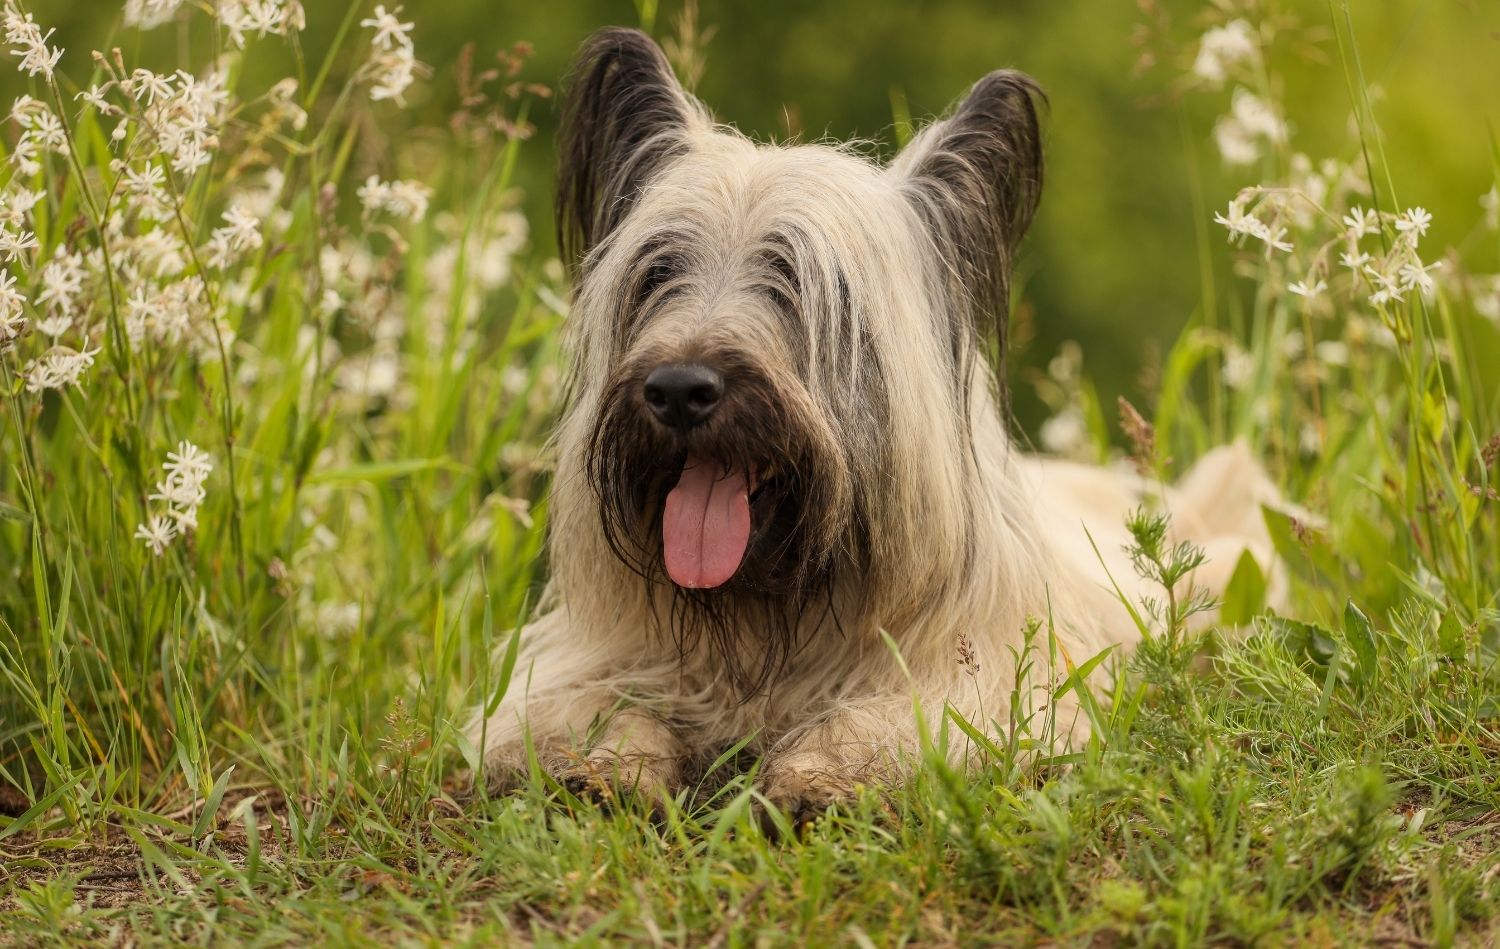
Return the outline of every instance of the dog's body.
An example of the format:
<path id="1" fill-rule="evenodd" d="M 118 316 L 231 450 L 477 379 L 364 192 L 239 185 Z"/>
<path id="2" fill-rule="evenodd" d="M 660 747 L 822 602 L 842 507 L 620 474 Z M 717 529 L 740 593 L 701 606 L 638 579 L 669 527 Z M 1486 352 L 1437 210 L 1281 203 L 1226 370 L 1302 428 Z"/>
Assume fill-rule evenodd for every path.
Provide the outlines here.
<path id="1" fill-rule="evenodd" d="M 765 757 L 761 785 L 772 801 L 814 808 L 847 795 L 857 784 L 897 780 L 919 745 L 914 697 L 936 722 L 946 702 L 974 723 L 1006 723 L 1013 696 L 1055 681 L 1045 649 L 1030 683 L 1012 681 L 1029 620 L 1055 635 L 1058 664 L 1079 663 L 1139 635 L 1110 580 L 1131 598 L 1141 590 L 1124 548 L 1124 518 L 1152 492 L 1132 475 L 1025 457 L 1012 448 L 987 350 L 1002 342 L 1012 254 L 1028 225 L 1041 189 L 1040 140 L 1030 80 L 1004 71 L 983 79 L 951 116 L 927 128 L 886 168 L 839 148 L 762 146 L 719 126 L 676 83 L 656 46 L 635 31 L 606 30 L 585 46 L 570 86 L 559 191 L 559 229 L 577 281 L 570 323 L 573 388 L 557 435 L 558 463 L 550 508 L 552 577 L 540 616 L 525 632 L 515 679 L 497 710 L 469 726 L 496 783 L 524 767 L 528 737 L 543 764 L 561 776 L 616 780 L 659 796 L 687 780 L 686 767 L 747 736 Z M 1270 549 L 1258 516 L 1272 489 L 1242 449 L 1221 449 L 1163 497 L 1179 536 L 1206 546 L 1213 560 L 1195 579 L 1217 591 L 1245 548 L 1265 561 Z M 1087 728 L 1071 694 L 1052 710 L 1064 739 Z"/>

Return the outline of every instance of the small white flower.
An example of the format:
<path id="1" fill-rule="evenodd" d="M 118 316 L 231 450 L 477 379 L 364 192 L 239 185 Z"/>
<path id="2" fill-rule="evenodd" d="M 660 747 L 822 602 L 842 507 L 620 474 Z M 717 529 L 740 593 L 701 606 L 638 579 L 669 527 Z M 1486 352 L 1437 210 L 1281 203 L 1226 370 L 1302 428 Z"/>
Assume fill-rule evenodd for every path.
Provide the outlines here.
<path id="1" fill-rule="evenodd" d="M 171 98 L 173 91 L 171 77 L 160 75 L 146 69 L 136 69 L 132 74 L 128 86 L 135 100 L 139 103 L 143 102 L 148 106 L 156 103 L 158 99 L 165 100 Z"/>
<path id="2" fill-rule="evenodd" d="M 1249 132 L 1241 125 L 1230 117 L 1221 117 L 1214 129 L 1215 142 L 1225 164 L 1233 166 L 1242 166 L 1254 164 L 1261 156 L 1260 147 Z"/>
<path id="3" fill-rule="evenodd" d="M 1247 387 L 1253 380 L 1256 368 L 1256 360 L 1252 354 L 1238 346 L 1232 345 L 1224 354 L 1222 374 L 1225 383 L 1230 389 L 1241 390 Z"/>
<path id="4" fill-rule="evenodd" d="M 1077 406 L 1070 406 L 1044 421 L 1038 433 L 1041 444 L 1047 451 L 1062 455 L 1071 455 L 1079 452 L 1086 445 L 1088 436 L 1087 425 L 1082 411 Z"/>
<path id="5" fill-rule="evenodd" d="M 1349 346 L 1341 340 L 1325 340 L 1317 343 L 1315 347 L 1315 352 L 1319 361 L 1327 365 L 1346 366 L 1349 360 Z"/>
<path id="6" fill-rule="evenodd" d="M 124 21 L 127 26 L 143 29 L 152 29 L 169 21 L 183 4 L 183 0 L 126 0 L 124 12 Z"/>
<path id="7" fill-rule="evenodd" d="M 1372 262 L 1372 257 L 1367 253 L 1357 251 L 1351 252 L 1343 252 L 1340 256 L 1340 264 L 1348 269 L 1357 273 L 1361 271 Z"/>
<path id="8" fill-rule="evenodd" d="M 1304 455 L 1311 456 L 1316 456 L 1321 453 L 1323 446 L 1322 434 L 1316 422 L 1308 421 L 1300 426 L 1298 442 L 1299 448 Z"/>
<path id="9" fill-rule="evenodd" d="M 0 257 L 4 257 L 7 262 L 15 262 L 25 251 L 37 249 L 39 244 L 34 233 L 24 230 L 13 232 L 0 228 Z"/>
<path id="10" fill-rule="evenodd" d="M 1357 241 L 1367 235 L 1378 233 L 1379 229 L 1379 216 L 1373 209 L 1367 210 L 1355 205 L 1343 217 L 1342 222 L 1351 241 Z"/>
<path id="11" fill-rule="evenodd" d="M 1310 300 L 1317 297 L 1327 290 L 1327 285 L 1325 281 L 1319 280 L 1310 284 L 1304 281 L 1294 282 L 1288 286 L 1289 292 Z"/>
<path id="12" fill-rule="evenodd" d="M 1365 273 L 1372 281 L 1377 289 L 1370 297 L 1370 301 L 1378 306 L 1393 302 L 1403 302 L 1406 288 L 1398 275 L 1393 276 L 1383 272 L 1371 266 L 1366 266 Z"/>
<path id="13" fill-rule="evenodd" d="M 79 352 L 63 346 L 57 346 L 28 364 L 23 371 L 27 390 L 34 393 L 49 389 L 59 390 L 69 386 L 81 387 L 80 380 L 84 371 L 91 367 L 99 349 L 90 350 L 86 347 Z"/>
<path id="14" fill-rule="evenodd" d="M 1485 214 L 1484 219 L 1486 227 L 1491 230 L 1500 229 L 1500 186 L 1492 186 L 1491 190 L 1479 198 L 1479 203 Z"/>
<path id="15" fill-rule="evenodd" d="M 376 5 L 372 17 L 362 20 L 360 26 L 376 30 L 376 34 L 371 43 L 379 49 L 390 50 L 400 47 L 410 47 L 412 42 L 408 34 L 414 29 L 414 22 L 402 23 L 397 16 L 403 8 L 399 6 L 388 12 L 383 5 Z"/>
<path id="16" fill-rule="evenodd" d="M 1423 296 L 1431 296 L 1435 288 L 1435 284 L 1430 272 L 1441 268 L 1443 262 L 1437 261 L 1429 265 L 1423 266 L 1419 259 L 1401 264 L 1399 272 L 1399 279 L 1401 288 L 1408 291 L 1414 289 L 1418 290 Z"/>
<path id="17" fill-rule="evenodd" d="M 95 85 L 86 90 L 79 92 L 75 97 L 75 101 L 81 101 L 88 107 L 92 108 L 101 114 L 106 115 L 117 114 L 121 111 L 103 96 L 111 84 L 106 83 L 103 87 Z"/>
<path id="18" fill-rule="evenodd" d="M 50 30 L 43 33 L 30 14 L 22 14 L 14 0 L 7 0 L 0 18 L 4 29 L 6 41 L 13 47 L 12 54 L 20 58 L 19 69 L 34 77 L 40 75 L 49 82 L 54 78 L 54 71 L 64 49 L 48 47 L 47 42 L 56 30 Z"/>
<path id="19" fill-rule="evenodd" d="M 1253 60 L 1257 55 L 1252 26 L 1243 19 L 1236 19 L 1222 26 L 1210 29 L 1202 36 L 1192 70 L 1198 76 L 1217 86 L 1225 80 L 1228 68 L 1238 63 Z"/>
<path id="20" fill-rule="evenodd" d="M 1425 236 L 1433 218 L 1431 214 L 1421 207 L 1415 207 L 1402 213 L 1395 222 L 1395 227 L 1399 232 L 1413 234 L 1417 236 Z"/>
<path id="21" fill-rule="evenodd" d="M 411 221 L 418 221 L 426 214 L 432 190 L 422 183 L 411 181 L 382 182 L 378 177 L 371 175 L 357 193 L 364 208 L 370 212 L 384 211 Z"/>
<path id="22" fill-rule="evenodd" d="M 176 524 L 168 518 L 160 515 L 152 515 L 146 523 L 138 525 L 134 537 L 143 541 L 153 554 L 160 557 L 175 537 L 177 532 Z"/>
<path id="23" fill-rule="evenodd" d="M 1294 249 L 1292 244 L 1284 239 L 1287 232 L 1285 228 L 1277 228 L 1273 230 L 1267 227 L 1260 236 L 1268 248 L 1290 253 Z"/>
<path id="24" fill-rule="evenodd" d="M 413 82 L 420 66 L 415 57 L 414 45 L 410 36 L 414 23 L 402 23 L 397 16 L 401 10 L 399 6 L 388 12 L 382 4 L 374 9 L 374 16 L 361 21 L 361 25 L 376 31 L 372 41 L 372 57 L 364 72 L 373 79 L 371 98 L 375 101 L 392 101 L 401 106 L 405 105 L 404 92 Z"/>

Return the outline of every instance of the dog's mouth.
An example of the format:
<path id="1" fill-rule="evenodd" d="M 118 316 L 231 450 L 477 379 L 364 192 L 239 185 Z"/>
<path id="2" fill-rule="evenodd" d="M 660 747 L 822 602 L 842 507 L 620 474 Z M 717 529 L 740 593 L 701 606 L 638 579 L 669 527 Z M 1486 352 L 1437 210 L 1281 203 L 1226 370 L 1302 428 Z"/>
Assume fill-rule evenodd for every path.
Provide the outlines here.
<path id="1" fill-rule="evenodd" d="M 756 470 L 731 467 L 715 459 L 689 453 L 677 483 L 667 495 L 662 514 L 663 554 L 667 573 L 675 584 L 686 589 L 710 589 L 722 586 L 734 576 L 744 561 L 752 533 L 752 508 L 759 481 Z"/>

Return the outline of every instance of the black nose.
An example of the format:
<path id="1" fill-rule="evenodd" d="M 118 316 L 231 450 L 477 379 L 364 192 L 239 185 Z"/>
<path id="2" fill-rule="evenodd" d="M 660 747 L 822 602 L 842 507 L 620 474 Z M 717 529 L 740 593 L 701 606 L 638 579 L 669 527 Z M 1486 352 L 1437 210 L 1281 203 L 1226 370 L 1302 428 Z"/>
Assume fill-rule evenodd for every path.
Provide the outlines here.
<path id="1" fill-rule="evenodd" d="M 645 382 L 644 397 L 653 415 L 663 424 L 685 432 L 709 418 L 721 400 L 724 389 L 723 379 L 719 373 L 705 366 L 693 364 L 660 366 L 651 372 Z"/>

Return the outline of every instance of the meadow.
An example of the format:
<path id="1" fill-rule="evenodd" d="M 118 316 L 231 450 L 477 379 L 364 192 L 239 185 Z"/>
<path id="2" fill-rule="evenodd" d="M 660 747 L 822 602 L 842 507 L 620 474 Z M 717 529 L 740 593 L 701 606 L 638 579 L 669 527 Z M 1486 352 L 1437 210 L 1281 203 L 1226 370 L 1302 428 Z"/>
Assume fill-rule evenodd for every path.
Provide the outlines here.
<path id="1" fill-rule="evenodd" d="M 1500 939 L 1500 159 L 1490 115 L 1442 132 L 1490 177 L 1470 194 L 1391 159 L 1432 137 L 1370 72 L 1366 34 L 1400 32 L 1363 4 L 1244 0 L 1140 5 L 1135 47 L 1211 120 L 1174 143 L 1190 254 L 1140 265 L 1171 270 L 1197 294 L 1128 391 L 1093 381 L 1116 336 L 1054 344 L 1070 315 L 1047 312 L 1019 280 L 1012 385 L 1029 399 L 1022 439 L 1047 452 L 1174 477 L 1212 446 L 1243 438 L 1307 516 L 1265 513 L 1291 588 L 1289 609 L 1267 608 L 1267 576 L 1242 561 L 1206 636 L 1188 635 L 1180 608 L 1124 602 L 1146 633 L 1125 677 L 1097 700 L 1097 730 L 1086 749 L 1050 756 L 1033 720 L 947 723 L 986 751 L 977 773 L 955 773 L 934 753 L 909 787 L 876 789 L 804 829 L 765 809 L 750 771 L 686 792 L 657 814 L 635 801 L 582 802 L 540 772 L 513 795 L 471 795 L 456 776 L 478 760 L 456 727 L 525 673 L 504 661 L 545 580 L 549 426 L 564 390 L 560 341 L 569 296 L 544 207 L 555 74 L 538 69 L 526 35 L 436 58 L 423 53 L 423 10 L 360 2 L 305 11 L 297 1 L 124 0 L 82 49 L 52 19 L 83 28 L 75 11 L 4 0 L 0 163 L 0 945 L 649 943 L 654 945 L 1137 944 L 1489 945 Z M 641 2 L 618 17 L 654 27 L 684 78 L 711 76 L 737 39 L 703 14 Z M 900 90 L 879 89 L 894 145 L 921 119 Z M 1069 113 L 1053 104 L 1059 160 L 1049 186 L 1067 192 Z M 1182 555 L 1142 536 L 1141 569 L 1161 573 Z M 1098 239 L 1149 257 L 1153 244 L 1113 230 Z M 1057 244 L 1055 217 L 1022 260 Z"/>

